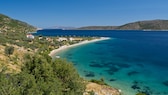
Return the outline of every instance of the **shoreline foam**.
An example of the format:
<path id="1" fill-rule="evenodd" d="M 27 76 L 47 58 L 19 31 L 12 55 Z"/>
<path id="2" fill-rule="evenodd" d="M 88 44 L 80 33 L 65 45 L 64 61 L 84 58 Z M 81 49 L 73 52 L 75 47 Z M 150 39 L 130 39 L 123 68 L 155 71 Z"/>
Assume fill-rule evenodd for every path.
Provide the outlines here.
<path id="1" fill-rule="evenodd" d="M 102 37 L 98 39 L 88 40 L 90 41 L 86 40 L 75 44 L 69 45 L 64 45 L 60 47 L 57 49 L 52 50 L 49 54 L 49 56 L 53 57 L 55 54 L 61 51 L 69 48 L 78 46 L 86 44 L 95 42 L 105 40 L 111 39 L 108 37 Z"/>

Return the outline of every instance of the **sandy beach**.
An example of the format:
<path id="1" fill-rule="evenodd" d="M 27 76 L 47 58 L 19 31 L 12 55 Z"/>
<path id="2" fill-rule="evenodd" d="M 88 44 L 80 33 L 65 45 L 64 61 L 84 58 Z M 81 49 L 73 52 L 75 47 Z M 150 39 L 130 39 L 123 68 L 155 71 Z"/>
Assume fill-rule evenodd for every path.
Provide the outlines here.
<path id="1" fill-rule="evenodd" d="M 95 42 L 105 40 L 111 39 L 108 37 L 102 37 L 98 39 L 89 40 L 88 42 L 88 40 L 82 41 L 78 43 L 70 45 L 66 45 L 62 46 L 57 49 L 53 50 L 49 53 L 49 56 L 53 57 L 56 53 L 69 48 L 74 47 L 81 45 Z"/>

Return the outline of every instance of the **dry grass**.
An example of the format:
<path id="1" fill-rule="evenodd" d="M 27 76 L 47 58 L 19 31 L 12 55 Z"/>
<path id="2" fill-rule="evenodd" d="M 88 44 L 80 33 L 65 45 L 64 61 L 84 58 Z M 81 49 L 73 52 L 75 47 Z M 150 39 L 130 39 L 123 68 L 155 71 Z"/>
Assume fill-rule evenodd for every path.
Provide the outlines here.
<path id="1" fill-rule="evenodd" d="M 12 55 L 9 56 L 5 55 L 4 50 L 5 50 L 5 46 L 0 45 L 0 71 L 4 68 L 6 68 L 6 73 L 16 73 L 20 72 L 21 67 L 23 64 L 23 60 L 24 62 L 23 58 L 26 53 L 32 53 L 32 51 L 28 51 L 28 50 L 22 47 L 19 47 L 15 45 L 11 45 L 14 47 L 14 51 Z M 8 46 L 10 46 L 9 44 Z"/>

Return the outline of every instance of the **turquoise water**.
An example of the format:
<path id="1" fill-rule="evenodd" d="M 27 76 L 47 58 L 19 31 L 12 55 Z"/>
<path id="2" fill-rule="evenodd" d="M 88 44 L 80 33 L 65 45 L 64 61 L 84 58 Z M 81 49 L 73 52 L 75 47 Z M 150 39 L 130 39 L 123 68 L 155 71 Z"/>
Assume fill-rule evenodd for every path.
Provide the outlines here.
<path id="1" fill-rule="evenodd" d="M 159 32 L 157 35 L 153 35 L 153 34 L 149 36 L 144 35 L 140 37 L 136 35 L 135 36 L 123 37 L 119 37 L 111 38 L 110 40 L 106 40 L 92 43 L 75 47 L 65 50 L 57 54 L 58 55 L 62 58 L 66 58 L 69 61 L 73 62 L 74 65 L 81 76 L 82 77 L 89 80 L 92 79 L 97 79 L 104 78 L 106 83 L 107 83 L 113 87 L 117 88 L 122 90 L 123 95 L 134 95 L 139 91 L 147 93 L 149 95 L 168 95 L 168 59 L 168 46 L 167 42 L 168 36 L 162 35 L 158 36 Z"/>
<path id="2" fill-rule="evenodd" d="M 82 77 L 89 80 L 92 79 L 97 79 L 104 78 L 106 82 L 113 87 L 117 88 L 122 90 L 123 95 L 134 95 L 138 92 L 144 92 L 148 95 L 168 95 L 168 31 L 152 31 L 146 32 L 148 31 L 134 30 L 57 30 L 51 29 L 53 30 L 42 30 L 38 31 L 33 35 L 54 36 L 94 36 L 107 37 L 111 37 L 112 39 L 104 41 L 96 42 L 76 47 L 65 50 L 57 54 L 62 57 L 60 58 L 65 58 L 69 61 L 73 62 L 73 63 L 80 75 Z"/>

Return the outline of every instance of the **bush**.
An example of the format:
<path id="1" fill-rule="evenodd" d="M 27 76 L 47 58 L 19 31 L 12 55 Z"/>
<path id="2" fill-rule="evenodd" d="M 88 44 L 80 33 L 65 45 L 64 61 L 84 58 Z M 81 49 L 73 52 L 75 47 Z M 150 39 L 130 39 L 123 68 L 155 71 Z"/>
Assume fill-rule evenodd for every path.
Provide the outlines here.
<path id="1" fill-rule="evenodd" d="M 33 56 L 28 54 L 25 54 L 25 65 L 20 73 L 14 75 L 10 74 L 5 74 L 0 72 L 0 86 L 1 84 L 0 91 L 0 95 L 83 95 L 85 85 L 84 85 L 83 81 L 79 76 L 75 69 L 74 69 L 73 65 L 68 63 L 64 60 L 58 59 L 53 62 L 51 58 L 45 54 L 38 54 Z"/>
<path id="2" fill-rule="evenodd" d="M 9 56 L 9 55 L 13 54 L 14 50 L 14 47 L 12 46 L 6 46 L 5 49 L 5 54 Z"/>

